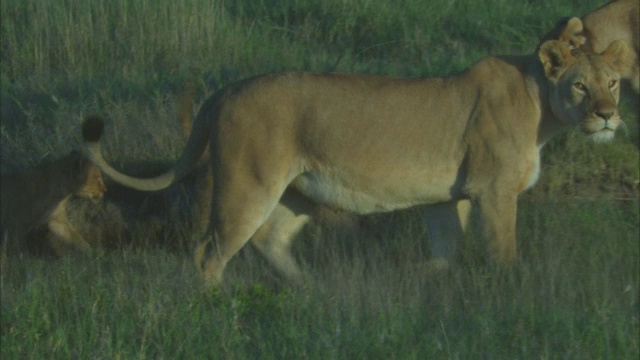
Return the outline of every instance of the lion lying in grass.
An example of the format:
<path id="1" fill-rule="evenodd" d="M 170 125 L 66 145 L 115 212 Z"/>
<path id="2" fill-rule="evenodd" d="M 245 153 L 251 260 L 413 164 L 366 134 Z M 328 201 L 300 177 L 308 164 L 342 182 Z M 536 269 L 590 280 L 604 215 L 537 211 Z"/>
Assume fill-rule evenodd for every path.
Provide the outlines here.
<path id="1" fill-rule="evenodd" d="M 64 255 L 69 248 L 83 251 L 89 249 L 89 245 L 69 222 L 66 216 L 66 208 L 69 198 L 74 195 L 98 201 L 106 190 L 103 180 L 97 167 L 78 152 L 74 151 L 66 156 L 47 165 L 14 174 L 1 174 L 1 223 L 2 239 L 6 246 L 13 248 L 19 248 L 25 237 L 32 231 L 41 225 L 46 224 L 52 235 L 50 239 L 53 250 L 60 256 Z"/>
<path id="2" fill-rule="evenodd" d="M 410 79 L 357 75 L 306 73 L 285 73 L 260 76 L 229 85 L 207 100 L 198 114 L 185 150 L 172 168 L 160 176 L 144 179 L 128 176 L 114 169 L 103 159 L 99 140 L 103 131 L 103 122 L 97 118 L 88 118 L 83 127 L 87 154 L 107 175 L 123 185 L 146 191 L 160 190 L 178 181 L 190 172 L 208 145 L 214 185 L 210 214 L 209 232 L 212 239 L 201 243 L 196 252 L 196 263 L 208 285 L 220 285 L 227 262 L 255 235 L 266 240 L 258 246 L 278 268 L 294 279 L 299 279 L 300 273 L 289 251 L 291 235 L 308 220 L 311 206 L 320 204 L 361 214 L 388 211 L 426 204 L 434 258 L 446 262 L 455 252 L 455 243 L 463 234 L 470 201 L 478 207 L 491 258 L 503 265 L 516 261 L 516 214 L 518 194 L 536 183 L 539 173 L 540 149 L 553 135 L 576 126 L 595 141 L 609 141 L 620 123 L 617 107 L 620 75 L 626 64 L 628 48 L 622 41 L 613 42 L 600 54 L 570 48 L 566 42 L 553 40 L 543 43 L 532 55 L 487 57 L 460 74 L 445 78 Z M 291 191 L 304 195 L 299 197 L 282 196 Z"/>

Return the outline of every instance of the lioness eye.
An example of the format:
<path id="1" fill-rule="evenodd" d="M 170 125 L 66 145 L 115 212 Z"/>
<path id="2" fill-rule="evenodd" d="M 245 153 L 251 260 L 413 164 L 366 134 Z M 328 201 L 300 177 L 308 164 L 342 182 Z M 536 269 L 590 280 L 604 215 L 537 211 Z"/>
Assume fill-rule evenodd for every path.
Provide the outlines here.
<path id="1" fill-rule="evenodd" d="M 608 83 L 609 88 L 611 88 L 615 87 L 616 83 L 617 85 L 617 80 L 613 80 L 609 81 L 609 85 Z"/>
<path id="2" fill-rule="evenodd" d="M 584 92 L 586 89 L 585 85 L 579 82 L 577 82 L 572 85 L 578 90 L 582 92 Z"/>

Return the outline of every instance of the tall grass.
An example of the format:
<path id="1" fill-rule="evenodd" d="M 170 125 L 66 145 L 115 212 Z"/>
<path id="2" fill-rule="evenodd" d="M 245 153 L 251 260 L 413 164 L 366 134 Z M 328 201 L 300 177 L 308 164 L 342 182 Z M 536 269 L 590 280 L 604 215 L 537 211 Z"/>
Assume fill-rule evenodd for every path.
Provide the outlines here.
<path id="1" fill-rule="evenodd" d="M 228 275 L 229 284 L 225 293 L 205 293 L 188 258 L 156 250 L 124 251 L 109 255 L 71 258 L 56 262 L 33 259 L 10 259 L 2 264 L 1 354 L 3 358 L 247 358 L 372 359 L 475 358 L 506 359 L 518 358 L 633 359 L 639 354 L 638 261 L 638 202 L 574 202 L 524 203 L 520 215 L 521 262 L 510 271 L 479 265 L 474 259 L 435 278 L 413 253 L 424 244 L 405 234 L 396 237 L 349 239 L 350 252 L 338 246 L 325 246 L 323 259 L 310 270 L 315 282 L 307 287 L 293 288 L 284 285 L 250 247 L 232 262 Z M 467 247 L 478 249 L 483 246 L 470 236 Z"/>
<path id="2" fill-rule="evenodd" d="M 186 1 L 150 0 L 86 2 L 72 0 L 32 1 L 5 0 L 0 5 L 1 35 L 0 87 L 2 98 L 2 139 L 7 148 L 2 155 L 3 165 L 15 166 L 14 154 L 35 164 L 48 155 L 59 156 L 74 144 L 78 123 L 89 113 L 109 114 L 115 126 L 129 126 L 115 133 L 141 133 L 152 128 L 155 138 L 160 131 L 175 132 L 174 101 L 188 79 L 198 80 L 197 104 L 225 83 L 261 73 L 289 69 L 374 73 L 405 76 L 422 75 L 444 75 L 459 71 L 488 54 L 527 53 L 533 51 L 539 39 L 560 17 L 586 13 L 598 5 L 599 1 L 491 1 L 487 3 L 467 1 L 426 1 L 408 0 L 390 2 L 378 0 L 282 1 Z M 128 152 L 127 144 L 145 142 L 159 148 L 155 155 L 166 159 L 175 158 L 178 149 L 161 145 L 176 143 L 164 137 L 149 142 L 146 134 L 138 140 L 127 140 L 114 146 Z M 26 149 L 15 143 L 16 132 L 31 145 L 41 138 L 49 138 L 43 149 Z M 637 139 L 637 131 L 632 122 L 629 138 Z"/>
<path id="3" fill-rule="evenodd" d="M 540 35 L 549 29 L 559 17 L 585 12 L 595 7 L 596 1 L 551 3 L 493 1 L 489 4 L 463 1 L 443 1 L 427 2 L 412 0 L 391 2 L 377 0 L 283 1 L 189 1 L 149 0 L 94 2 L 55 0 L 49 2 L 8 0 L 2 2 L 2 81 L 56 77 L 78 80 L 96 76 L 135 78 L 140 81 L 142 77 L 167 77 L 177 73 L 183 75 L 191 71 L 218 74 L 229 67 L 243 77 L 260 72 L 291 68 L 384 71 L 399 74 L 442 72 L 459 70 L 488 52 L 527 52 L 533 50 Z"/>
<path id="4" fill-rule="evenodd" d="M 629 121 L 629 134 L 608 145 L 593 145 L 577 133 L 568 133 L 544 148 L 541 182 L 521 199 L 518 216 L 519 264 L 507 272 L 484 262 L 484 245 L 472 231 L 466 242 L 466 257 L 448 273 L 433 275 L 424 265 L 429 252 L 424 225 L 414 210 L 362 220 L 368 230 L 357 236 L 326 229 L 308 234 L 294 248 L 314 281 L 300 288 L 289 287 L 249 245 L 229 265 L 225 292 L 204 292 L 189 255 L 158 244 L 177 241 L 167 236 L 152 246 L 125 246 L 113 252 L 89 254 L 55 261 L 24 255 L 0 259 L 0 358 L 144 358 L 475 359 L 636 359 L 639 354 L 639 231 L 637 127 Z M 598 6 L 601 1 L 471 1 L 367 0 L 153 1 L 3 0 L 0 4 L 1 169 L 34 165 L 78 146 L 78 125 L 89 112 L 107 115 L 106 155 L 115 163 L 173 161 L 184 143 L 176 118 L 176 100 L 188 78 L 198 81 L 196 104 L 224 84 L 256 74 L 287 69 L 373 73 L 404 76 L 444 75 L 456 72 L 489 54 L 531 53 L 539 39 L 560 17 L 583 14 Z M 152 221 L 138 213 L 135 240 L 144 245 L 153 240 Z M 116 219 L 103 216 L 81 228 L 113 229 Z M 153 222 L 169 222 L 184 218 L 167 205 L 167 213 Z M 106 202 L 112 207 L 117 204 L 108 191 Z"/>

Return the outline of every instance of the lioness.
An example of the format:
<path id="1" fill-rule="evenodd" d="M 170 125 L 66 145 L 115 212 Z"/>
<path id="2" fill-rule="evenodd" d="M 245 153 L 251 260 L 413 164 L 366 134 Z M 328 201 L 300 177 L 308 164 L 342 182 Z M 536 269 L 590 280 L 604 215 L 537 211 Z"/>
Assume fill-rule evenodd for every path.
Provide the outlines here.
<path id="1" fill-rule="evenodd" d="M 3 242 L 16 248 L 28 233 L 41 225 L 46 224 L 52 235 L 50 239 L 52 248 L 58 255 L 62 256 L 68 248 L 83 250 L 89 249 L 89 245 L 75 230 L 66 218 L 66 207 L 68 199 L 73 195 L 88 198 L 97 201 L 101 198 L 106 189 L 98 168 L 90 161 L 85 158 L 77 151 L 73 151 L 66 156 L 47 165 L 14 174 L 1 174 L 1 227 Z"/>
<path id="2" fill-rule="evenodd" d="M 86 153 L 103 171 L 117 182 L 136 189 L 150 191 L 162 189 L 184 177 L 192 169 L 208 144 L 214 184 L 209 229 L 212 241 L 203 241 L 196 251 L 196 262 L 207 285 L 220 285 L 226 264 L 254 234 L 277 232 L 262 249 L 280 270 L 291 276 L 299 274 L 289 251 L 289 235 L 308 218 L 309 204 L 317 203 L 362 214 L 394 210 L 421 204 L 435 204 L 426 216 L 433 235 L 433 257 L 447 259 L 455 252 L 452 242 L 459 238 L 464 227 L 469 199 L 478 206 L 491 257 L 505 265 L 516 260 L 516 211 L 518 194 L 533 185 L 538 178 L 540 148 L 556 133 L 577 125 L 595 141 L 611 140 L 620 122 L 617 106 L 619 94 L 619 74 L 628 50 L 624 42 L 615 41 L 601 55 L 570 48 L 566 42 L 554 40 L 544 43 L 532 55 L 487 57 L 460 74 L 451 77 L 410 79 L 370 76 L 289 72 L 260 76 L 229 85 L 207 100 L 198 113 L 185 150 L 172 168 L 162 175 L 147 179 L 135 178 L 118 172 L 103 159 L 100 146 L 103 124 L 99 118 L 88 118 L 83 126 Z M 301 193 L 300 197 L 282 197 L 289 192 Z M 464 205 L 460 217 L 455 214 L 459 203 Z"/>
<path id="3" fill-rule="evenodd" d="M 627 52 L 626 66 L 620 69 L 622 94 L 632 105 L 637 114 L 640 110 L 640 0 L 614 0 L 587 14 L 582 19 L 583 27 L 567 26 L 568 19 L 563 19 L 557 24 L 555 29 L 546 36 L 547 39 L 557 39 L 566 41 L 575 47 L 584 46 L 595 52 L 600 52 L 605 50 L 609 44 L 615 40 L 623 40 L 632 51 Z"/>

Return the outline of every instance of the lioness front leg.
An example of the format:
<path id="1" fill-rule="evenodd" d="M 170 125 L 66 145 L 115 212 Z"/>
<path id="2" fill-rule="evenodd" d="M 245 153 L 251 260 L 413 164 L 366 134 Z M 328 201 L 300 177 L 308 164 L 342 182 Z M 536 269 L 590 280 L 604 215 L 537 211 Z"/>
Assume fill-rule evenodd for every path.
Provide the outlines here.
<path id="1" fill-rule="evenodd" d="M 425 208 L 425 220 L 427 224 L 427 229 L 431 246 L 431 259 L 429 260 L 430 266 L 437 270 L 448 267 L 449 263 L 455 256 L 459 244 L 463 238 L 466 227 L 471 206 L 471 202 L 466 199 L 462 200 L 430 205 Z"/>
<path id="2" fill-rule="evenodd" d="M 489 194 L 479 197 L 478 201 L 479 211 L 484 232 L 485 238 L 488 242 L 488 250 L 490 258 L 497 263 L 507 265 L 514 263 L 517 257 L 516 240 L 516 221 L 517 199 L 517 193 L 513 192 L 502 192 Z"/>

